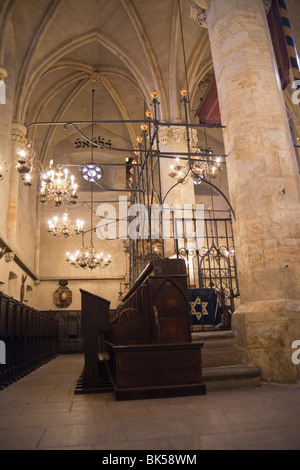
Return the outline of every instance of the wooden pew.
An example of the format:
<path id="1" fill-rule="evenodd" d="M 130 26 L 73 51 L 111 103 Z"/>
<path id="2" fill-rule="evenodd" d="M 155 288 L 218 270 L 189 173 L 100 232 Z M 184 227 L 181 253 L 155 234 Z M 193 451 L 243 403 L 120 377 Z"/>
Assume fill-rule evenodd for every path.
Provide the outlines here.
<path id="1" fill-rule="evenodd" d="M 106 334 L 104 344 L 109 358 L 107 364 L 116 400 L 121 400 L 205 394 L 206 390 L 202 375 L 201 343 L 192 343 L 191 335 L 186 267 L 183 259 L 162 259 L 156 256 L 146 268 L 131 290 L 124 298 L 111 320 L 110 328 Z"/>
<path id="2" fill-rule="evenodd" d="M 0 340 L 5 343 L 6 353 L 6 364 L 0 364 L 0 388 L 6 387 L 23 377 L 44 363 L 48 361 L 57 355 L 57 347 L 58 325 L 57 321 L 18 301 L 7 296 L 0 291 Z"/>

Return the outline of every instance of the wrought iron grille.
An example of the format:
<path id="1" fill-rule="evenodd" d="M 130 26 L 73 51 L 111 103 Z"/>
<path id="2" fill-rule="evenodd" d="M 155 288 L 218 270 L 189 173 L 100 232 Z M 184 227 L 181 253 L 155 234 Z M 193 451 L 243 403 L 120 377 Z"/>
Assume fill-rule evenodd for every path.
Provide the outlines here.
<path id="1" fill-rule="evenodd" d="M 155 240 L 131 240 L 130 258 L 131 274 L 132 283 L 143 270 L 155 252 L 157 256 L 174 258 L 179 257 L 185 260 L 187 269 L 187 275 L 190 300 L 191 327 L 193 331 L 223 329 L 231 329 L 231 316 L 235 309 L 235 299 L 239 296 L 239 292 L 232 221 L 230 211 L 205 211 L 201 220 L 197 220 L 197 213 L 193 208 L 190 217 L 179 218 L 173 210 L 170 222 L 170 238 L 166 239 L 162 237 Z M 197 236 L 197 223 L 202 223 L 204 237 L 200 240 Z M 161 214 L 160 235 L 163 233 L 162 224 L 163 214 Z M 183 237 L 178 237 L 178 233 L 182 233 Z"/>
<path id="2" fill-rule="evenodd" d="M 216 211 L 206 211 L 204 221 L 204 238 L 202 247 L 189 249 L 186 247 L 188 240 L 184 240 L 185 248 L 176 243 L 176 255 L 185 259 L 187 268 L 188 278 L 188 284 L 190 295 L 190 309 L 192 330 L 229 329 L 231 325 L 231 316 L 235 309 L 235 300 L 239 295 L 239 291 L 236 262 L 234 240 L 230 212 Z"/>

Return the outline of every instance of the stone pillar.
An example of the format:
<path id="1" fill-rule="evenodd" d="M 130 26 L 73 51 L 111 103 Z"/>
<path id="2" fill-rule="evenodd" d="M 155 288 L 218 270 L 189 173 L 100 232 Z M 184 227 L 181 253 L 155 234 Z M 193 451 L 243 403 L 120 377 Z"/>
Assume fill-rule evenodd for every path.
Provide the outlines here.
<path id="1" fill-rule="evenodd" d="M 287 383 L 296 381 L 300 376 L 299 366 L 293 364 L 291 358 L 293 351 L 291 347 L 293 341 L 300 338 L 300 183 L 288 120 L 266 17 L 265 4 L 262 0 L 211 0 L 207 12 L 207 22 L 217 83 L 222 122 L 226 128 L 224 132 L 225 151 L 228 156 L 227 165 L 230 199 L 236 215 L 234 226 L 241 299 L 241 305 L 233 316 L 233 328 L 237 329 L 238 342 L 246 347 L 248 363 L 261 367 L 263 380 Z"/>
<path id="2" fill-rule="evenodd" d="M 7 238 L 12 247 L 14 247 L 16 242 L 17 236 L 17 226 L 18 206 L 19 194 L 20 178 L 19 174 L 16 169 L 17 153 L 26 135 L 27 128 L 21 124 L 17 123 L 13 123 L 12 130 L 12 164 L 10 176 L 10 181 L 9 198 L 8 205 L 6 222 L 7 226 Z"/>
<path id="3" fill-rule="evenodd" d="M 10 140 L 11 131 L 12 100 L 7 98 L 7 92 L 5 80 L 8 78 L 8 72 L 2 67 L 0 67 L 0 198 L 1 202 L 0 219 L 0 232 L 2 237 L 6 238 L 6 211 L 8 198 L 9 184 L 9 172 L 11 156 L 11 138 Z"/>

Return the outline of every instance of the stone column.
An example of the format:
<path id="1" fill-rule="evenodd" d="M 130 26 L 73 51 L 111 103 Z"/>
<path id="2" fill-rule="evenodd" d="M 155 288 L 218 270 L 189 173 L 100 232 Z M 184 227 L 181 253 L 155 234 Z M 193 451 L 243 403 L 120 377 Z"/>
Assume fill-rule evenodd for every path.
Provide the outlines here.
<path id="1" fill-rule="evenodd" d="M 7 238 L 12 247 L 14 247 L 16 243 L 18 226 L 17 228 L 18 203 L 19 197 L 20 176 L 16 169 L 17 153 L 25 137 L 27 131 L 26 127 L 21 124 L 17 123 L 13 123 L 12 130 L 12 164 L 10 176 L 10 184 L 8 205 L 6 222 L 7 228 Z"/>
<path id="2" fill-rule="evenodd" d="M 0 198 L 1 202 L 0 219 L 0 232 L 2 237 L 6 238 L 6 211 L 8 198 L 9 184 L 9 172 L 11 156 L 11 138 L 10 140 L 11 128 L 12 102 L 7 96 L 7 92 L 5 80 L 8 78 L 8 72 L 2 67 L 0 67 Z"/>
<path id="3" fill-rule="evenodd" d="M 207 22 L 217 83 L 222 122 L 226 128 L 224 132 L 225 151 L 228 156 L 227 165 L 230 199 L 236 215 L 234 227 L 241 298 L 241 305 L 233 316 L 233 326 L 238 332 L 238 342 L 246 347 L 248 363 L 261 367 L 263 380 L 287 383 L 296 381 L 300 376 L 299 366 L 293 364 L 291 358 L 293 351 L 291 347 L 293 341 L 300 338 L 300 183 L 288 120 L 266 17 L 265 4 L 262 0 L 210 0 L 207 12 Z"/>

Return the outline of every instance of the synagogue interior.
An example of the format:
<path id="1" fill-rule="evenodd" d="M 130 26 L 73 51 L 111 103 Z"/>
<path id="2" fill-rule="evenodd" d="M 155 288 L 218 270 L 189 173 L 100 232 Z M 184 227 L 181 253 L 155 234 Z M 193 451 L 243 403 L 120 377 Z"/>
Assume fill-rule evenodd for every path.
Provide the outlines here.
<path id="1" fill-rule="evenodd" d="M 149 434 L 159 402 L 180 419 L 181 406 L 186 408 L 193 423 L 197 405 L 217 393 L 248 393 L 255 389 L 264 403 L 264 387 L 277 386 L 275 395 L 290 390 L 298 411 L 300 327 L 300 65 L 300 0 L 0 0 L 0 413 L 0 448 L 60 448 L 69 448 L 128 449 L 131 441 L 113 413 L 125 413 L 149 420 Z M 132 434 L 132 444 L 174 449 L 210 447 L 210 440 L 193 440 L 162 433 L 160 441 Z M 65 393 L 63 414 L 55 423 L 41 424 L 38 411 L 31 411 L 38 421 L 26 434 L 25 419 L 35 400 L 42 416 L 55 420 L 55 406 Z M 98 414 L 103 415 L 111 440 L 98 440 Z M 293 447 L 300 444 L 282 433 L 281 437 Z M 94 426 L 87 434 L 75 426 Z M 214 446 L 225 446 L 224 435 Z M 273 446 L 280 445 L 272 434 Z M 122 422 L 133 424 L 126 416 Z"/>

